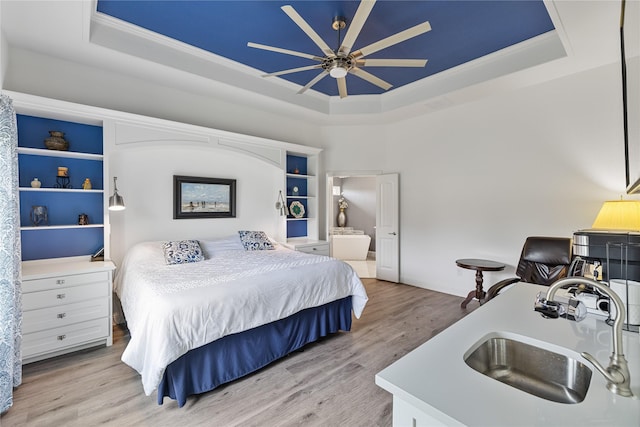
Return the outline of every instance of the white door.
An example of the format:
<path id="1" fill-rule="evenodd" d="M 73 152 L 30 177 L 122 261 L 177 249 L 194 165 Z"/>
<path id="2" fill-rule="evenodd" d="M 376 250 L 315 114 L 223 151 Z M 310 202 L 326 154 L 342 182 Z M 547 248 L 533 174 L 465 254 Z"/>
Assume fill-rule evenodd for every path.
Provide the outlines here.
<path id="1" fill-rule="evenodd" d="M 399 280 L 399 193 L 398 186 L 399 178 L 397 174 L 376 175 L 376 278 L 380 280 L 384 280 L 397 283 Z"/>

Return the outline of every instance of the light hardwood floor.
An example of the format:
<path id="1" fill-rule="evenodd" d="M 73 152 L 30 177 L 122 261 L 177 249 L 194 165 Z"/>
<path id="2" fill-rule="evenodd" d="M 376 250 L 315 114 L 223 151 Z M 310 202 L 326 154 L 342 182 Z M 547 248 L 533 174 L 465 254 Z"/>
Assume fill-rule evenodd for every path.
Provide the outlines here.
<path id="1" fill-rule="evenodd" d="M 129 338 L 127 331 L 115 328 L 113 347 L 88 350 L 24 366 L 22 385 L 14 391 L 14 405 L 0 420 L 0 426 L 86 426 L 103 425 L 126 426 L 291 426 L 295 425 L 340 426 L 391 426 L 392 396 L 374 384 L 375 374 L 476 308 L 477 302 L 471 302 L 466 310 L 460 308 L 462 298 L 409 286 L 370 279 L 362 279 L 370 299 L 360 320 L 354 320 L 351 332 L 335 334 L 288 356 L 251 375 L 202 395 L 190 397 L 183 409 L 167 398 L 162 406 L 156 405 L 156 395 L 145 396 L 137 373 L 119 360 Z"/>

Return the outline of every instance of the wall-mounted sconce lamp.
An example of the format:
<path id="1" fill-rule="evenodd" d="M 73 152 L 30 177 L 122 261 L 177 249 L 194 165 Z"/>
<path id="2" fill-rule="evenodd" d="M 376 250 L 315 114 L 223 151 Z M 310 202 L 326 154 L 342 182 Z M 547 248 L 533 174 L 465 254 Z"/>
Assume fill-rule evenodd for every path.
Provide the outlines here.
<path id="1" fill-rule="evenodd" d="M 108 209 L 112 211 L 117 211 L 124 210 L 125 208 L 123 197 L 118 194 L 117 186 L 116 183 L 117 177 L 114 176 L 114 192 L 112 196 L 110 196 L 109 201 L 109 207 Z"/>
<path id="2" fill-rule="evenodd" d="M 280 216 L 287 216 L 289 215 L 289 211 L 286 205 L 286 203 L 283 196 L 282 191 L 279 191 L 279 193 L 277 201 L 275 205 L 276 209 L 280 211 Z"/>
<path id="3" fill-rule="evenodd" d="M 640 231 L 640 200 L 621 200 L 615 201 L 605 201 L 594 222 L 591 228 L 598 229 Z"/>

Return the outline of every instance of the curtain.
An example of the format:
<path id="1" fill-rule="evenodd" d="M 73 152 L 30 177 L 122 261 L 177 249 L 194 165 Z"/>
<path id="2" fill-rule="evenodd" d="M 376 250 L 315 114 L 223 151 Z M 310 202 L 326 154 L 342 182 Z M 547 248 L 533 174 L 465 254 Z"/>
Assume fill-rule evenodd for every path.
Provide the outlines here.
<path id="1" fill-rule="evenodd" d="M 21 254 L 19 220 L 18 165 L 16 116 L 12 101 L 8 96 L 0 94 L 0 413 L 6 412 L 13 403 L 13 388 L 19 386 L 22 380 L 21 333 L 22 316 L 21 301 Z"/>

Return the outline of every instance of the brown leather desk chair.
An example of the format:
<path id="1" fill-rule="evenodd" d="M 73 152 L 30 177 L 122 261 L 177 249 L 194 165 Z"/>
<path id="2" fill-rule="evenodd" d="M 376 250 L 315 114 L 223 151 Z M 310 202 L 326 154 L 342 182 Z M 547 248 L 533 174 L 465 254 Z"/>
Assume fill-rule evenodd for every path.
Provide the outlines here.
<path id="1" fill-rule="evenodd" d="M 501 290 L 510 285 L 520 281 L 548 286 L 560 278 L 566 277 L 572 257 L 572 242 L 571 238 L 552 237 L 528 237 L 523 247 L 519 262 L 516 271 L 518 277 L 505 279 L 495 284 L 488 289 L 485 302 L 496 296 Z"/>

